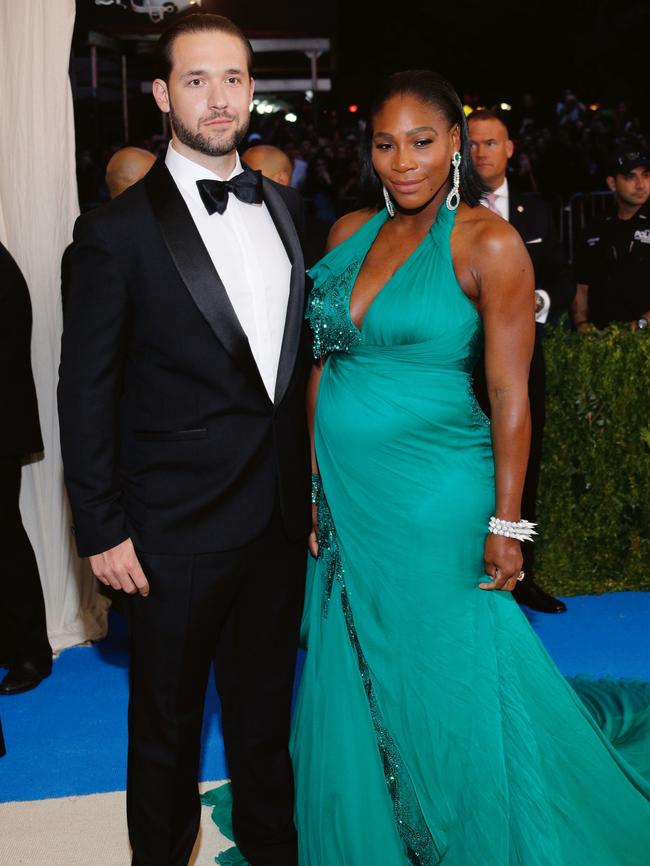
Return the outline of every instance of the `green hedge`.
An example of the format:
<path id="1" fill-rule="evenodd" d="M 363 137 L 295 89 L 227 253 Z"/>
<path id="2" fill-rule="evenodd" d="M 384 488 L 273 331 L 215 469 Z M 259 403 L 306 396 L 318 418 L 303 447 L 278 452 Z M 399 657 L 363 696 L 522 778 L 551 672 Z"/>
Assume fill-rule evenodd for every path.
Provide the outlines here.
<path id="1" fill-rule="evenodd" d="M 538 508 L 539 536 L 536 560 L 536 580 L 551 592 L 565 595 L 635 589 L 650 590 L 650 334 L 615 325 L 579 336 L 560 326 L 549 330 L 544 342 L 547 368 L 547 411 Z"/>

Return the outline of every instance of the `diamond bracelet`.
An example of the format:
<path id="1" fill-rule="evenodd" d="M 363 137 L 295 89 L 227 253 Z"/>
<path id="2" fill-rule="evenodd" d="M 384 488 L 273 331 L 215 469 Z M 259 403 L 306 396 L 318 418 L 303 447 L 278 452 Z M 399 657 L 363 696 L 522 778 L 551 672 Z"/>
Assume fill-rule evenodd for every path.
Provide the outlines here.
<path id="1" fill-rule="evenodd" d="M 534 541 L 533 536 L 539 534 L 535 531 L 536 524 L 523 519 L 516 522 L 505 520 L 492 516 L 489 521 L 488 528 L 490 533 L 515 539 L 521 541 Z"/>

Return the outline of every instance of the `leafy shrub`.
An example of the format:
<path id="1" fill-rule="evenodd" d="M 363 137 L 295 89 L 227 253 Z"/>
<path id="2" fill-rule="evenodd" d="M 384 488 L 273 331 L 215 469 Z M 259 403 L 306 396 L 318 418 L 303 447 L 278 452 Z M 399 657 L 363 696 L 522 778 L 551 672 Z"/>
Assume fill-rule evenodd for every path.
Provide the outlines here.
<path id="1" fill-rule="evenodd" d="M 560 326 L 549 330 L 544 342 L 547 370 L 546 422 L 538 507 L 539 535 L 536 557 L 536 581 L 553 593 L 568 595 L 630 589 L 650 590 L 650 334 L 646 331 L 634 332 L 622 325 L 611 325 L 606 330 L 577 335 Z"/>

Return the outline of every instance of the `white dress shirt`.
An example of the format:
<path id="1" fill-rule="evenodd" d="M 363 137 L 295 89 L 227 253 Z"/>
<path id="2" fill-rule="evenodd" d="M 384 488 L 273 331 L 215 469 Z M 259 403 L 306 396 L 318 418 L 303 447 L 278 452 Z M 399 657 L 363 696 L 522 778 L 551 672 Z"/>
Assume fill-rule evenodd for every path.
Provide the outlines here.
<path id="1" fill-rule="evenodd" d="M 235 168 L 227 178 L 223 178 L 178 153 L 170 142 L 165 162 L 189 210 L 204 244 L 219 275 L 245 334 L 269 397 L 273 400 L 288 303 L 291 267 L 287 253 L 266 204 L 245 204 L 230 192 L 226 212 L 209 215 L 200 197 L 196 182 L 201 179 L 228 180 L 244 170 L 237 154 Z"/>
<path id="2" fill-rule="evenodd" d="M 509 221 L 510 208 L 509 203 L 509 190 L 507 178 L 503 182 L 499 187 L 493 191 L 494 199 L 494 205 L 500 216 Z M 536 288 L 536 322 L 541 323 L 546 323 L 550 309 L 550 297 L 545 290 Z M 484 197 L 481 202 L 484 206 L 488 207 L 487 201 Z"/>

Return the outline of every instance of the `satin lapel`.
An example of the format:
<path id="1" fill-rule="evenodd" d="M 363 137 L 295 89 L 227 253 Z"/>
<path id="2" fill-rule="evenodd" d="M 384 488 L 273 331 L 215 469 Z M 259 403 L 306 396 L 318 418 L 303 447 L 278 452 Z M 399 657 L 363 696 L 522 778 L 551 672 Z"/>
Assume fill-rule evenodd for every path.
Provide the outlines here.
<path id="1" fill-rule="evenodd" d="M 249 342 L 242 328 L 222 282 L 180 192 L 163 162 L 159 160 L 145 178 L 145 186 L 155 216 L 159 224 L 166 245 L 177 269 L 195 303 L 224 348 L 242 370 L 258 382 L 262 390 L 267 393 L 251 351 Z"/>
<path id="2" fill-rule="evenodd" d="M 277 373 L 274 404 L 279 405 L 284 397 L 293 374 L 300 342 L 300 337 L 303 324 L 304 304 L 305 269 L 301 245 L 290 213 L 281 195 L 265 177 L 263 181 L 264 200 L 284 245 L 291 264 L 290 288 L 283 339 Z"/>

